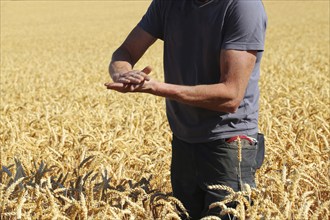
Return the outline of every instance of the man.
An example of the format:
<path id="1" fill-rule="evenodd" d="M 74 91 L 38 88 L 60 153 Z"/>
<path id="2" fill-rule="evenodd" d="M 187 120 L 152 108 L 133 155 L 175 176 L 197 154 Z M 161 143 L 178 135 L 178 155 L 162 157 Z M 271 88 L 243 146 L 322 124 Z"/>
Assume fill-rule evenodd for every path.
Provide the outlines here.
<path id="1" fill-rule="evenodd" d="M 134 28 L 120 47 L 114 52 L 109 68 L 110 74 L 114 82 L 104 84 L 109 89 L 124 93 L 129 92 L 141 92 L 148 93 L 166 98 L 166 110 L 169 123 L 173 133 L 171 175 L 173 195 L 180 199 L 193 219 L 197 219 L 207 215 L 219 215 L 219 210 L 208 208 L 211 203 L 222 200 L 227 193 L 220 191 L 208 190 L 208 185 L 221 184 L 230 186 L 235 190 L 241 190 L 244 182 L 255 188 L 254 176 L 256 165 L 258 122 L 258 101 L 259 95 L 258 82 L 260 71 L 260 63 L 264 46 L 265 32 L 267 19 L 262 2 L 258 0 L 154 0 L 138 25 Z M 164 70 L 165 82 L 158 82 L 151 79 L 148 75 L 151 71 L 150 67 L 145 67 L 142 71 L 132 69 L 144 53 L 158 38 L 164 41 Z M 242 153 L 238 156 L 238 145 L 242 145 Z"/>

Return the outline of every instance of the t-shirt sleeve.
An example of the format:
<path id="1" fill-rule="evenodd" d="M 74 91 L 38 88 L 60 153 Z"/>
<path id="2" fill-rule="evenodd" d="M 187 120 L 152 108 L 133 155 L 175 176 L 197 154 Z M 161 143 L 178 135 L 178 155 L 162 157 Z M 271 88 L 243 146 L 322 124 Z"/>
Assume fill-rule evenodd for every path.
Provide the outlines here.
<path id="1" fill-rule="evenodd" d="M 224 31 L 222 43 L 222 49 L 244 50 L 253 50 L 262 51 L 264 50 L 265 34 L 267 23 L 267 17 L 262 2 L 254 0 L 255 1 L 234 0 L 228 8 L 224 23 Z"/>
<path id="2" fill-rule="evenodd" d="M 142 18 L 138 25 L 140 27 L 147 32 L 156 38 L 163 39 L 163 33 L 162 10 L 162 6 L 161 8 L 162 2 L 159 0 L 153 0 L 144 16 Z"/>

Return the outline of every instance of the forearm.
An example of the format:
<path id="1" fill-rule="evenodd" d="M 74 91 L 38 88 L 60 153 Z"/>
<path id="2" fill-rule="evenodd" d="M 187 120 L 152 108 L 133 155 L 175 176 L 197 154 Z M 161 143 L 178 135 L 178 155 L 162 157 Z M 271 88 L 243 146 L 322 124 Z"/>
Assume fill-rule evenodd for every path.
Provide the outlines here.
<path id="1" fill-rule="evenodd" d="M 237 109 L 241 100 L 241 99 L 235 91 L 223 83 L 208 85 L 186 86 L 170 84 L 159 82 L 154 82 L 150 89 L 145 92 L 147 92 L 159 96 L 165 97 L 182 103 L 221 112 L 235 112 Z"/>

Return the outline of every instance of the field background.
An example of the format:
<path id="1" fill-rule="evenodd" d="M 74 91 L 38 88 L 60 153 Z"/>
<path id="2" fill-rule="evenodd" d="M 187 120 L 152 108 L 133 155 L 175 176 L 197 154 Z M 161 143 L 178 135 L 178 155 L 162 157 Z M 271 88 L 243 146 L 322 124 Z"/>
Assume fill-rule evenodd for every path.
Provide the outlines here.
<path id="1" fill-rule="evenodd" d="M 150 1 L 1 1 L 1 75 L 0 164 L 2 168 L 0 175 L 0 219 L 53 218 L 106 219 L 176 219 L 178 212 L 184 210 L 174 208 L 180 202 L 170 196 L 171 189 L 170 185 L 171 135 L 165 113 L 164 99 L 144 94 L 121 94 L 106 90 L 102 84 L 110 80 L 107 69 L 112 53 L 141 18 Z M 330 215 L 329 140 L 330 102 L 329 47 L 329 1 L 264 1 L 269 20 L 265 52 L 262 65 L 260 111 L 260 131 L 266 135 L 267 155 L 263 166 L 257 173 L 258 190 L 247 192 L 257 205 L 244 210 L 241 204 L 235 214 L 242 219 L 328 219 Z M 158 40 L 135 67 L 140 69 L 148 64 L 154 69 L 150 76 L 162 81 L 162 42 Z M 236 194 L 230 198 L 243 204 L 243 196 Z"/>

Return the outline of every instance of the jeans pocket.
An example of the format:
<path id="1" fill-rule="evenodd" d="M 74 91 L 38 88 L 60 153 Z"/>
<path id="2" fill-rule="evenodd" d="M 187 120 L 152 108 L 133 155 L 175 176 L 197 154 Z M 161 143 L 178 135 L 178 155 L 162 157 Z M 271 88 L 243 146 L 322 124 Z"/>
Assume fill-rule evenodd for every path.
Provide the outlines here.
<path id="1" fill-rule="evenodd" d="M 240 141 L 235 141 L 228 143 L 227 142 L 227 147 L 230 148 L 235 148 L 237 158 L 240 158 L 240 160 L 237 159 L 237 174 L 240 187 L 242 187 L 242 184 L 246 183 L 250 185 L 251 187 L 255 187 L 255 172 L 257 165 L 256 157 L 257 155 L 258 147 L 257 142 L 252 142 L 248 140 L 242 139 Z M 239 150 L 239 145 L 241 148 L 241 150 Z"/>
<path id="2" fill-rule="evenodd" d="M 258 147 L 257 145 L 253 145 L 249 144 L 250 145 L 243 145 L 242 148 L 242 157 L 241 166 L 243 167 L 256 169 L 257 163 L 256 159 Z"/>

